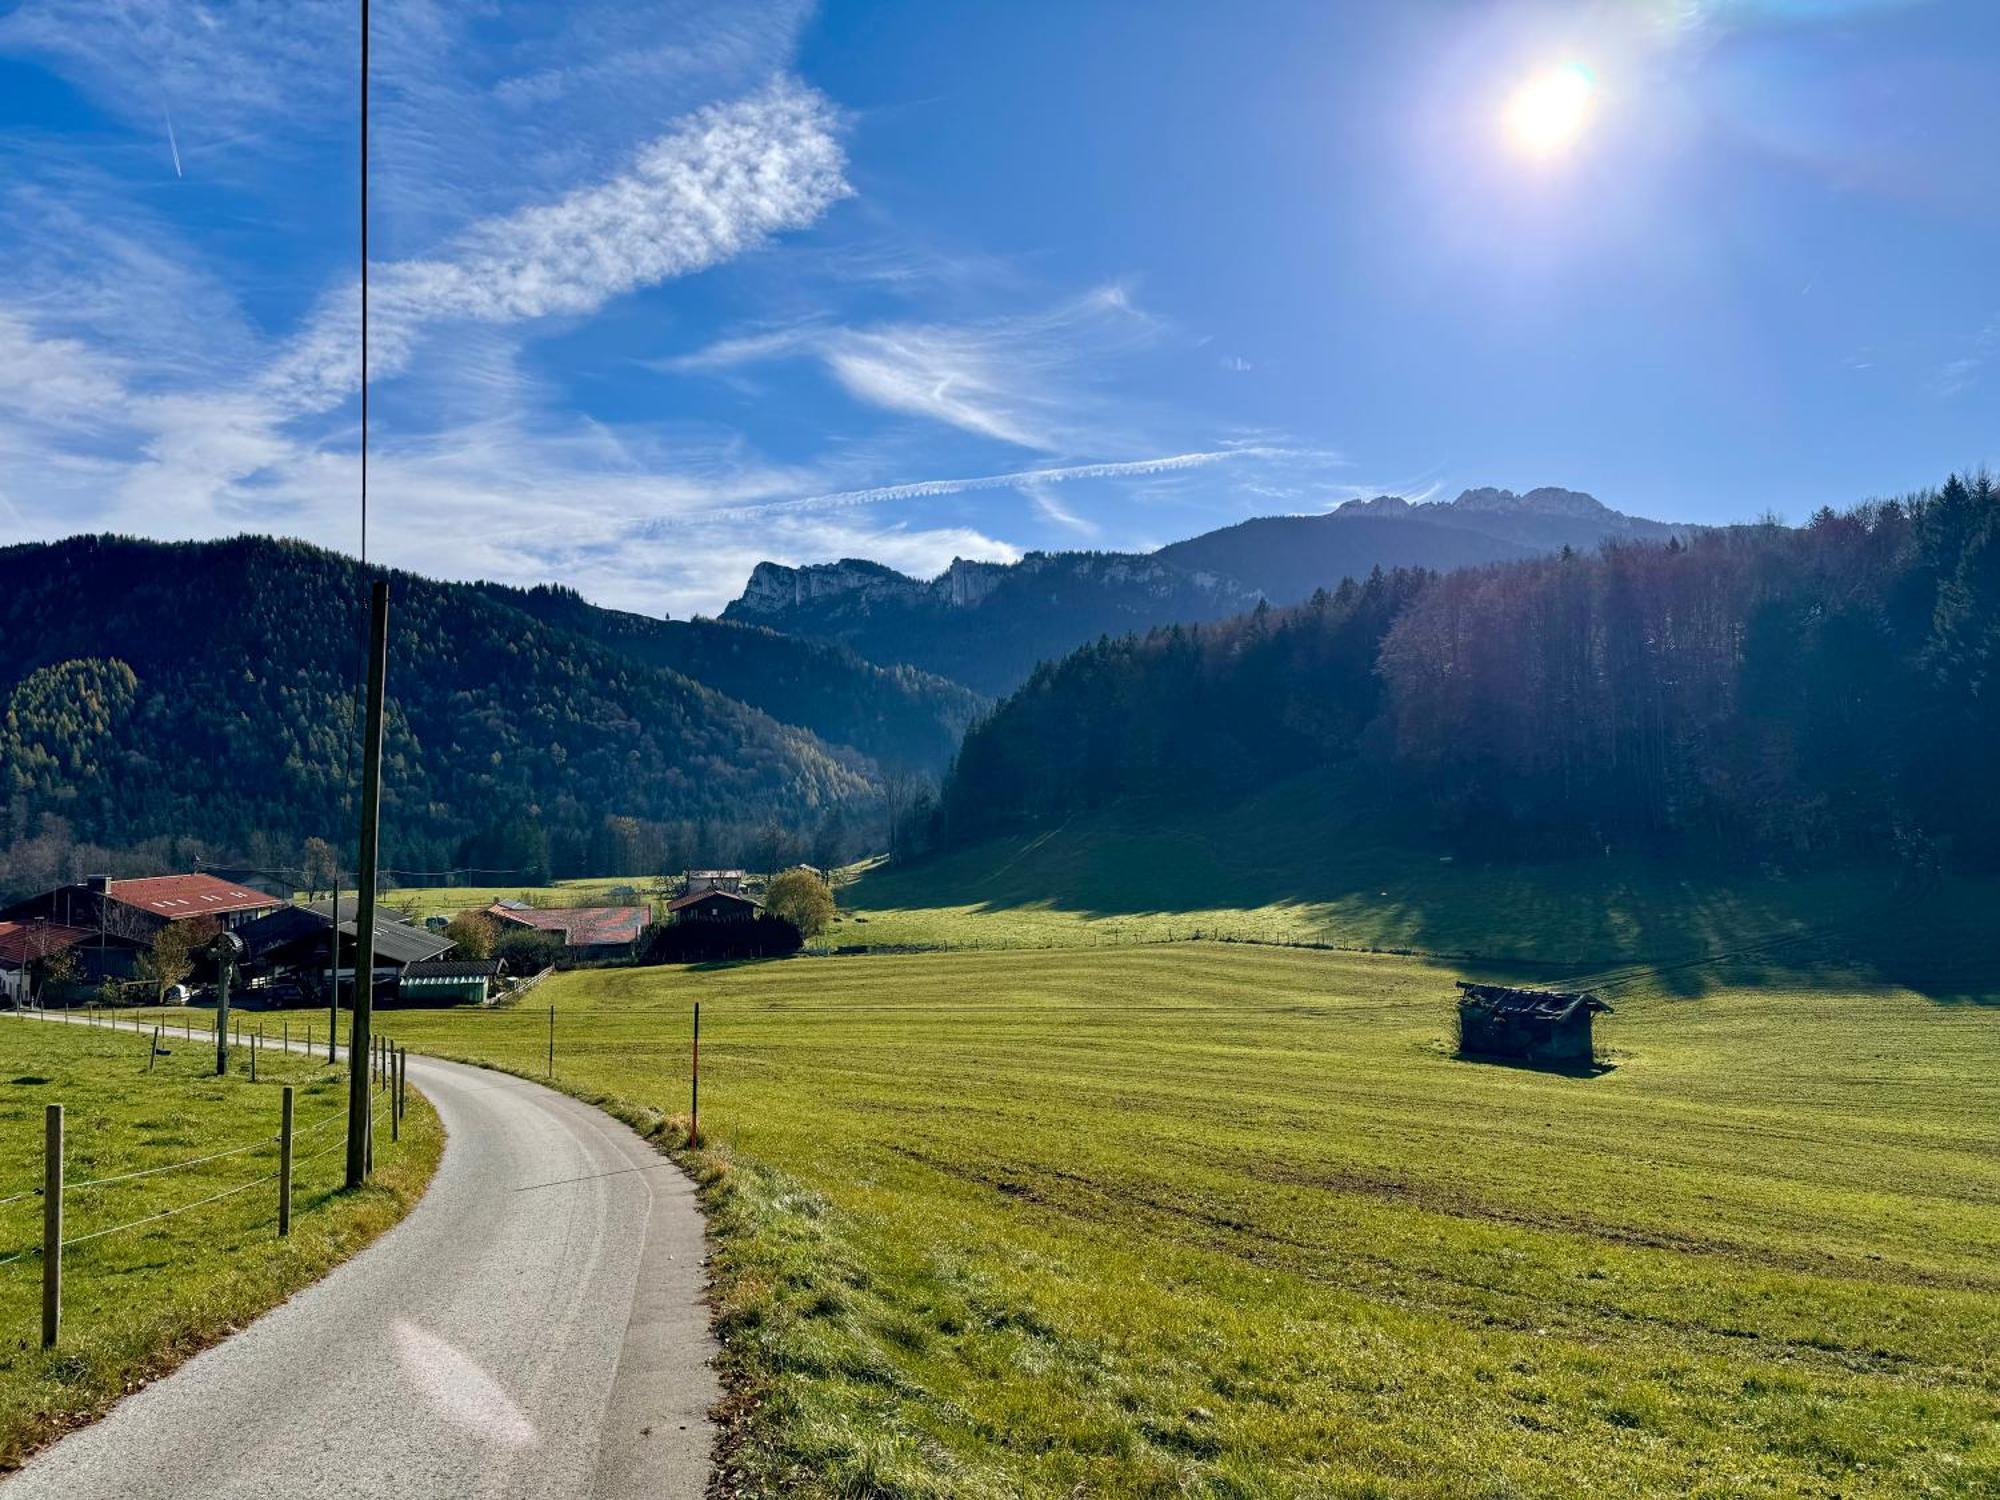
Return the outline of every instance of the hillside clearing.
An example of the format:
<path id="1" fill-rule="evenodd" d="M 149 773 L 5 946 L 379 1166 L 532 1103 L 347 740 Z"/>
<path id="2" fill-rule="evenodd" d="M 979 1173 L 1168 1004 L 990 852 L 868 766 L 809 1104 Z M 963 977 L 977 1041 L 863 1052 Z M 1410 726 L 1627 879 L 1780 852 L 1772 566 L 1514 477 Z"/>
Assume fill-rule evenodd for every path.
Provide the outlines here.
<path id="1" fill-rule="evenodd" d="M 1616 1067 L 1588 1079 L 1461 1062 L 1448 1055 L 1451 969 L 1407 958 L 1185 943 L 1101 951 L 929 955 L 561 974 L 536 997 L 557 1007 L 557 1082 L 654 1125 L 685 1109 L 690 1004 L 703 1003 L 703 1114 L 726 1358 L 750 1406 L 733 1461 L 746 1483 L 828 1494 L 1608 1495 L 1984 1495 L 2000 1484 L 2000 1033 L 1992 1011 L 1837 974 L 1721 975 L 1703 1000 L 1625 993 L 1599 1031 Z M 539 1073 L 547 1021 L 537 1010 L 400 1015 L 395 1030 L 413 1046 Z"/>

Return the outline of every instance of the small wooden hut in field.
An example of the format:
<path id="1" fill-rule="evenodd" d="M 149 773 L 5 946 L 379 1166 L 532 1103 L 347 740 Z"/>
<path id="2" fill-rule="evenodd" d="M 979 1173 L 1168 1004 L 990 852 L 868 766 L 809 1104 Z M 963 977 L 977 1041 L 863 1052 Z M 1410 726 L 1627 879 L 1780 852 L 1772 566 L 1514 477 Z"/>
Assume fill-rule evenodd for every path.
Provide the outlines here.
<path id="1" fill-rule="evenodd" d="M 1594 1059 L 1593 1016 L 1612 1009 L 1594 994 L 1526 989 L 1459 981 L 1459 1050 L 1462 1055 L 1499 1058 L 1559 1066 L 1589 1065 Z"/>

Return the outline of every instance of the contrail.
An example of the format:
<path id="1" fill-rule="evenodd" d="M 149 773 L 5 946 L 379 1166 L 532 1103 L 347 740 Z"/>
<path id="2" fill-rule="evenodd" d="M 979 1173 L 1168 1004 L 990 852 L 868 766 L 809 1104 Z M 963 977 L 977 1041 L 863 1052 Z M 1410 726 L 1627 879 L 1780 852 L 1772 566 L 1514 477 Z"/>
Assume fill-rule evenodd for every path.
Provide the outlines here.
<path id="1" fill-rule="evenodd" d="M 1283 448 L 1247 445 L 1223 450 L 1189 452 L 1137 460 L 1093 463 L 1019 471 L 966 478 L 940 479 L 823 494 L 732 509 L 724 514 L 743 514 L 847 508 L 918 498 L 944 497 L 975 491 L 1084 480 L 1158 475 L 1246 458 L 1277 459 L 1324 456 Z"/>
<path id="2" fill-rule="evenodd" d="M 163 104 L 163 110 L 173 163 L 177 178 L 184 178 L 170 111 Z"/>

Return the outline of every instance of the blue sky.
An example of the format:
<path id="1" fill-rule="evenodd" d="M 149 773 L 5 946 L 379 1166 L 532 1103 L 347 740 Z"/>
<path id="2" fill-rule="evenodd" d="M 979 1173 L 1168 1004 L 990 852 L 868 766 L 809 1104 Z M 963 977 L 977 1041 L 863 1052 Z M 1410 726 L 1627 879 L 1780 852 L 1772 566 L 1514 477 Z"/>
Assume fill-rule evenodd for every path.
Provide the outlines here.
<path id="1" fill-rule="evenodd" d="M 1390 3 L 730 3 L 579 0 L 560 6 L 379 0 L 376 12 L 371 556 L 436 575 L 567 581 L 600 601 L 651 612 L 719 609 L 756 561 L 868 556 L 927 575 L 957 555 L 1006 558 L 1032 548 L 1145 548 L 1254 514 L 1322 510 L 1354 495 L 1567 484 L 1641 515 L 1719 521 L 1897 493 L 2000 456 L 2000 9 L 1984 0 L 1632 0 L 1604 4 Z M 297 0 L 0 0 L 0 541 L 109 529 L 172 538 L 270 530 L 356 550 L 355 5 Z M 1535 149 L 1512 128 L 1521 91 L 1568 67 L 1590 80 L 1578 128 Z"/>

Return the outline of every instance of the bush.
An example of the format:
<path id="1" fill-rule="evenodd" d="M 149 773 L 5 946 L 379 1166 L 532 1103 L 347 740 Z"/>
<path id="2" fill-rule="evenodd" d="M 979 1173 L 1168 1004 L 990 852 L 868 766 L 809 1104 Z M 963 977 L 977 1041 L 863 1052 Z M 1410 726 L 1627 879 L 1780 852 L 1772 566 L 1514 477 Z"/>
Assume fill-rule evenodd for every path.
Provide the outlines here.
<path id="1" fill-rule="evenodd" d="M 516 927 L 510 925 L 510 929 L 496 939 L 490 956 L 502 960 L 510 974 L 524 976 L 531 975 L 562 961 L 566 955 L 566 946 L 560 933 Z"/>
<path id="2" fill-rule="evenodd" d="M 469 960 L 480 960 L 494 957 L 500 936 L 498 920 L 478 908 L 460 912 L 446 925 L 443 935 L 455 943 L 459 957 Z"/>
<path id="3" fill-rule="evenodd" d="M 683 921 L 653 926 L 642 941 L 640 962 L 648 964 L 701 962 L 743 958 L 784 956 L 798 951 L 805 939 L 797 926 L 781 917 L 762 915 L 748 921 Z"/>
<path id="4" fill-rule="evenodd" d="M 834 898 L 825 880 L 812 869 L 798 867 L 781 873 L 770 882 L 765 898 L 766 912 L 788 921 L 807 937 L 817 936 L 827 928 L 835 913 Z"/>

